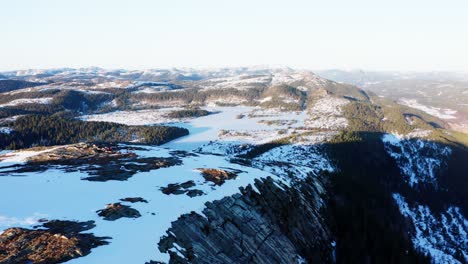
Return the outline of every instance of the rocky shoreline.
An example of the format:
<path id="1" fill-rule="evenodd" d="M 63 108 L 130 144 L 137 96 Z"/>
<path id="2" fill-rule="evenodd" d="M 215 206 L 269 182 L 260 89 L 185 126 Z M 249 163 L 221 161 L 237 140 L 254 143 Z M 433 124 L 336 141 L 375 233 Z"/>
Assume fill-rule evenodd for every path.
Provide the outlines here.
<path id="1" fill-rule="evenodd" d="M 319 192 L 306 182 L 296 188 L 291 188 L 283 184 L 276 182 L 271 178 L 256 180 L 255 186 L 259 193 L 250 186 L 241 189 L 241 193 L 211 203 L 207 203 L 202 215 L 195 213 L 183 215 L 173 223 L 166 236 L 161 239 L 158 245 L 161 252 L 170 253 L 170 263 L 325 263 L 333 262 L 333 250 L 331 234 L 317 208 L 319 208 Z"/>
<path id="2" fill-rule="evenodd" d="M 92 248 L 108 244 L 107 237 L 97 237 L 90 233 L 81 233 L 95 227 L 94 221 L 82 222 L 64 221 L 54 220 L 37 227 L 41 229 L 9 228 L 0 234 L 0 263 L 8 264 L 21 263 L 48 264 L 61 263 L 76 258 L 88 255 Z"/>
<path id="3" fill-rule="evenodd" d="M 180 157 L 140 157 L 130 151 L 122 152 L 117 146 L 109 144 L 103 144 L 99 145 L 88 143 L 80 143 L 76 144 L 54 147 L 27 158 L 27 162 L 23 164 L 8 165 L 0 168 L 0 176 L 17 174 L 28 172 L 39 172 L 44 171 L 53 167 L 57 167 L 67 172 L 84 171 L 90 175 L 82 180 L 95 181 L 108 181 L 110 180 L 123 181 L 127 180 L 138 172 L 145 172 L 158 169 L 182 164 Z"/>

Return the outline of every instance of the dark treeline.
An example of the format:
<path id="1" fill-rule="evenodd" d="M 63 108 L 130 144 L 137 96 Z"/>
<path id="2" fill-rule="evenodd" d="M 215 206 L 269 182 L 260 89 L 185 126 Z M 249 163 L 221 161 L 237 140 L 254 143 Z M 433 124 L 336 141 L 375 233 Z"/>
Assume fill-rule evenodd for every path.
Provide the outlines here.
<path id="1" fill-rule="evenodd" d="M 16 90 L 21 89 L 37 86 L 47 84 L 45 83 L 40 83 L 32 82 L 17 80 L 0 80 L 0 93 L 2 93 Z"/>
<path id="2" fill-rule="evenodd" d="M 305 92 L 301 91 L 295 87 L 288 85 L 277 85 L 275 86 L 269 87 L 264 93 L 264 97 L 269 96 L 282 95 L 287 96 L 293 98 L 299 99 L 302 97 L 306 96 Z"/>
<path id="3" fill-rule="evenodd" d="M 452 153 L 449 158 L 447 166 L 438 173 L 438 184 L 422 183 L 412 187 L 406 183 L 394 159 L 389 156 L 385 149 L 381 138 L 383 133 L 367 132 L 343 132 L 331 143 L 326 145 L 330 156 L 340 170 L 330 175 L 331 192 L 329 198 L 328 214 L 331 225 L 337 239 L 337 263 L 429 263 L 428 258 L 413 250 L 410 237 L 413 227 L 400 213 L 393 199 L 392 193 L 400 193 L 410 205 L 421 204 L 427 205 L 435 216 L 447 210 L 449 206 L 457 206 L 461 208 L 461 213 L 466 215 L 468 206 L 467 192 L 468 184 L 466 173 L 468 169 L 468 150 L 463 147 L 451 145 Z M 443 147 L 443 143 L 436 143 Z"/>
<path id="4" fill-rule="evenodd" d="M 0 97 L 0 103 L 7 103 L 16 99 L 29 98 L 43 98 L 52 97 L 51 103 L 43 104 L 36 103 L 6 106 L 0 108 L 0 118 L 4 118 L 19 115 L 26 115 L 30 114 L 41 115 L 51 115 L 66 112 L 68 116 L 77 116 L 83 113 L 88 113 L 105 110 L 104 104 L 119 96 L 123 96 L 122 93 L 115 95 L 108 93 L 95 93 L 95 94 L 72 90 L 65 90 L 52 89 L 48 90 L 40 91 L 21 92 L 13 94 L 5 94 Z"/>
<path id="5" fill-rule="evenodd" d="M 31 114 L 36 115 L 50 115 L 66 111 L 62 106 L 51 104 L 23 104 L 25 105 L 4 107 L 0 108 L 0 118 L 4 118 L 11 117 L 19 115 L 27 115 Z"/>
<path id="6" fill-rule="evenodd" d="M 63 90 L 53 97 L 53 104 L 62 106 L 66 109 L 81 112 L 86 112 L 90 110 L 95 110 L 105 102 L 113 99 L 114 97 L 113 95 L 106 93 L 101 93 L 89 94 L 84 92 L 72 90 Z"/>
<path id="7" fill-rule="evenodd" d="M 411 132 L 416 128 L 425 129 L 433 129 L 441 126 L 437 120 L 415 110 L 403 107 L 394 103 L 389 103 L 383 106 L 374 104 L 370 102 L 354 101 L 343 107 L 345 117 L 348 119 L 348 125 L 347 130 L 354 131 L 383 132 L 398 132 L 404 134 Z M 406 119 L 411 116 L 412 124 Z"/>
<path id="8" fill-rule="evenodd" d="M 170 118 L 179 118 L 198 117 L 205 116 L 210 114 L 211 112 L 201 109 L 184 109 L 182 110 L 177 110 L 169 112 L 167 115 Z"/>
<path id="9" fill-rule="evenodd" d="M 176 92 L 164 92 L 148 94 L 142 93 L 136 93 L 129 95 L 133 101 L 141 101 L 145 100 L 154 101 L 163 101 L 180 100 L 186 103 L 199 102 L 203 102 L 210 98 L 225 98 L 230 96 L 234 96 L 244 98 L 249 101 L 259 98 L 265 88 L 255 88 L 243 90 L 240 90 L 232 88 L 228 88 L 226 89 L 200 90 L 194 89 L 187 89 Z"/>
<path id="10" fill-rule="evenodd" d="M 23 91 L 18 91 L 14 93 L 2 94 L 1 93 L 0 99 L 0 103 L 3 104 L 17 99 L 42 98 L 52 97 L 60 92 L 60 90 L 56 89 L 49 89 L 45 90 L 41 90 Z"/>
<path id="11" fill-rule="evenodd" d="M 264 92 L 262 97 L 271 97 L 272 99 L 268 101 L 260 103 L 262 107 L 271 108 L 280 108 L 284 110 L 295 111 L 299 111 L 305 109 L 306 105 L 307 97 L 307 93 L 298 89 L 295 87 L 288 85 L 279 85 L 270 87 Z M 285 98 L 297 100 L 297 102 L 284 102 Z"/>
<path id="12" fill-rule="evenodd" d="M 137 140 L 140 143 L 159 145 L 182 136 L 188 135 L 188 130 L 184 128 L 164 126 L 128 126 L 114 123 L 102 122 L 88 122 L 54 116 L 29 115 L 19 118 L 8 125 L 13 131 L 9 134 L 1 134 L 0 141 L 0 149 L 17 149 L 35 146 L 45 146 L 67 144 L 87 141 L 90 142 L 129 142 Z"/>
<path id="13" fill-rule="evenodd" d="M 328 222 L 337 240 L 336 255 L 336 263 L 431 263 L 429 258 L 414 250 L 411 240 L 408 233 L 411 229 L 411 224 L 404 219 L 394 201 L 392 195 L 395 190 L 389 181 L 402 182 L 399 170 L 393 159 L 386 154 L 379 133 L 369 133 L 365 135 L 350 135 L 341 137 L 353 140 L 328 145 L 327 149 L 340 170 L 330 175 L 331 191 L 327 208 Z"/>
<path id="14" fill-rule="evenodd" d="M 340 96 L 345 97 L 349 99 L 354 99 L 360 101 L 368 101 L 369 99 L 369 95 L 364 91 L 352 85 L 333 82 L 329 82 L 325 85 L 324 89 L 333 94 L 337 96 Z"/>
<path id="15" fill-rule="evenodd" d="M 291 86 L 284 85 L 271 87 L 269 88 L 259 85 L 258 87 L 242 90 L 232 88 L 204 90 L 194 89 L 186 89 L 177 91 L 153 93 L 152 94 L 144 93 L 135 93 L 119 96 L 119 98 L 126 99 L 124 101 L 128 103 L 145 101 L 154 102 L 181 101 L 187 104 L 199 103 L 201 104 L 210 99 L 235 97 L 244 99 L 247 104 L 257 105 L 260 98 L 268 96 L 272 96 L 273 100 L 262 103 L 262 107 L 279 107 L 290 110 L 300 110 L 304 108 L 307 98 L 305 93 Z M 283 97 L 297 99 L 299 103 L 287 103 L 283 102 Z"/>

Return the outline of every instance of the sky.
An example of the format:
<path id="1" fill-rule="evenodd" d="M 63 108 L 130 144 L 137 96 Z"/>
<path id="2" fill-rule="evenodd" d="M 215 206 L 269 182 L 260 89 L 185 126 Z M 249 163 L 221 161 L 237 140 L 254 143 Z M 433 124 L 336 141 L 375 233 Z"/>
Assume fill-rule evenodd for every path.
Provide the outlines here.
<path id="1" fill-rule="evenodd" d="M 134 69 L 184 67 L 206 68 L 262 65 L 285 66 L 304 69 L 327 69 L 331 68 L 348 69 L 413 71 L 468 71 L 468 1 L 464 0 L 310 0 L 165 0 L 2 0 L 0 6 L 0 70 L 67 67 L 87 67 L 91 66 Z"/>

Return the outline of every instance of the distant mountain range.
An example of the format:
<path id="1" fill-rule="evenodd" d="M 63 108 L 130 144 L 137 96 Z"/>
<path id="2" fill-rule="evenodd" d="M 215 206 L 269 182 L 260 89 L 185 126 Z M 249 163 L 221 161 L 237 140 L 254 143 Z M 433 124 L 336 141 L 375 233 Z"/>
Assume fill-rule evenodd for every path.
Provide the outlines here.
<path id="1" fill-rule="evenodd" d="M 418 72 L 414 73 L 396 72 L 377 72 L 358 70 L 351 71 L 333 70 L 324 70 L 316 73 L 322 77 L 342 83 L 348 83 L 379 95 L 390 98 L 408 106 L 417 108 L 419 109 L 446 119 L 452 128 L 456 130 L 468 132 L 468 73 L 440 72 Z M 445 115 L 448 111 L 452 115 Z"/>

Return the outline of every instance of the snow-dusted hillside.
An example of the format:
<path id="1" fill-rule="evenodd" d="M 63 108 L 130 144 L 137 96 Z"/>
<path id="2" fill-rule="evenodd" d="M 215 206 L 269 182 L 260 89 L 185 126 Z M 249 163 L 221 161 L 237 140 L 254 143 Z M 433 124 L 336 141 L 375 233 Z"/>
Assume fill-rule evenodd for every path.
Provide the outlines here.
<path id="1" fill-rule="evenodd" d="M 414 229 L 411 233 L 411 235 L 415 248 L 429 255 L 433 258 L 434 263 L 463 263 L 468 261 L 468 220 L 461 212 L 460 208 L 448 203 L 446 211 L 436 214 L 431 211 L 430 207 L 419 202 L 408 203 L 402 195 L 394 192 L 393 196 L 403 216 L 410 220 Z M 439 186 L 440 176 L 447 168 L 452 152 L 451 148 L 443 145 L 421 139 L 412 139 L 411 136 L 403 136 L 391 134 L 387 134 L 382 137 L 387 153 L 397 162 L 406 183 L 418 192 L 420 185 L 428 184 L 432 185 L 435 190 L 444 189 L 444 187 Z"/>
<path id="2" fill-rule="evenodd" d="M 452 150 L 448 147 L 439 145 L 433 142 L 429 142 L 419 139 L 413 139 L 392 134 L 385 134 L 382 139 L 385 145 L 386 152 L 395 159 L 403 174 L 407 183 L 411 186 L 418 184 L 419 182 L 437 185 L 437 176 L 447 163 L 447 160 L 450 156 Z"/>
<path id="3" fill-rule="evenodd" d="M 1 74 L 13 82 L 0 96 L 0 146 L 13 149 L 0 151 L 0 230 L 0 261 L 20 262 L 18 251 L 29 257 L 57 253 L 52 263 L 125 263 L 314 263 L 385 262 L 390 259 L 399 262 L 463 263 L 467 261 L 467 227 L 464 172 L 468 162 L 463 137 L 444 128 L 444 119 L 456 113 L 443 108 L 423 108 L 414 101 L 405 101 L 407 105 L 436 116 L 423 115 L 418 111 L 367 93 L 353 86 L 341 84 L 322 78 L 312 72 L 286 68 L 247 67 L 198 70 L 192 69 L 109 70 L 97 68 L 12 71 Z M 141 144 L 142 139 L 165 139 L 169 130 L 151 130 L 162 125 L 186 128 L 190 132 L 160 146 Z M 100 131 L 99 136 L 83 131 L 70 131 L 69 126 L 78 121 Z M 109 136 L 123 138 L 116 143 L 110 143 Z M 49 250 L 33 250 L 40 246 Z"/>
<path id="4" fill-rule="evenodd" d="M 401 195 L 395 193 L 393 196 L 403 215 L 411 220 L 414 226 L 413 242 L 416 248 L 431 256 L 435 263 L 462 263 L 468 260 L 468 221 L 460 212 L 460 208 L 451 206 L 444 212 L 439 215 L 434 215 L 428 207 L 423 205 L 409 205 Z M 455 256 L 461 257 L 461 260 L 453 257 Z"/>

